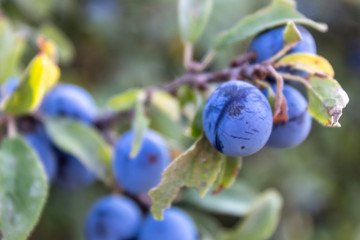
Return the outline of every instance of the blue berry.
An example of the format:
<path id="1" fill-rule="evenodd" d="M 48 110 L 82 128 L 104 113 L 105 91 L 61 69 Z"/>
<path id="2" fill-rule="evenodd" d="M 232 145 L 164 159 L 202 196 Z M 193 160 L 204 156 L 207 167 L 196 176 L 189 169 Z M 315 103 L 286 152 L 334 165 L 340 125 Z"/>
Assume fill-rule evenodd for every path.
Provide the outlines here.
<path id="1" fill-rule="evenodd" d="M 17 87 L 19 83 L 19 79 L 14 77 L 12 77 L 7 80 L 2 87 L 0 93 L 0 99 L 2 100 L 7 96 L 13 93 L 13 92 Z"/>
<path id="2" fill-rule="evenodd" d="M 71 118 L 86 124 L 92 124 L 96 114 L 96 106 L 90 94 L 82 88 L 71 84 L 62 84 L 57 86 L 48 93 L 44 99 L 40 108 L 41 111 L 46 115 L 52 117 L 64 117 Z M 72 190 L 87 186 L 95 180 L 94 174 L 87 169 L 77 158 L 58 149 L 57 148 L 58 162 L 58 173 L 56 182 L 60 187 Z"/>
<path id="3" fill-rule="evenodd" d="M 57 162 L 56 155 L 50 141 L 47 136 L 44 129 L 40 126 L 37 126 L 34 131 L 25 134 L 24 136 L 26 140 L 33 148 L 35 152 L 38 156 L 44 167 L 48 178 L 50 182 L 52 182 L 56 175 L 57 171 Z"/>
<path id="4" fill-rule="evenodd" d="M 87 186 L 94 182 L 96 176 L 84 166 L 78 159 L 71 155 L 57 149 L 58 163 L 58 171 L 56 179 L 56 184 L 60 187 L 69 190 L 76 190 Z"/>
<path id="5" fill-rule="evenodd" d="M 135 237 L 138 232 L 142 219 L 141 212 L 138 206 L 130 199 L 126 197 L 113 195 L 115 196 L 110 196 L 104 197 L 97 201 L 91 208 L 87 218 L 86 227 L 86 240 L 126 240 Z"/>
<path id="6" fill-rule="evenodd" d="M 118 182 L 124 189 L 133 194 L 140 194 L 147 193 L 152 188 L 158 185 L 161 179 L 162 171 L 166 168 L 170 161 L 170 153 L 164 139 L 157 133 L 151 130 L 147 130 L 143 136 L 142 142 L 138 154 L 133 158 L 130 157 L 134 135 L 133 131 L 129 131 L 123 134 L 121 138 L 117 142 L 115 148 L 115 154 L 113 164 L 113 168 L 116 179 Z"/>
<path id="7" fill-rule="evenodd" d="M 269 102 L 257 88 L 250 84 L 243 81 L 234 80 L 221 84 L 211 95 L 205 105 L 203 115 L 203 124 L 206 135 L 211 144 L 226 155 L 231 156 L 245 156 L 250 155 L 260 150 L 266 143 L 270 135 L 272 127 L 272 114 Z"/>
<path id="8" fill-rule="evenodd" d="M 274 28 L 264 32 L 254 38 L 249 47 L 248 52 L 254 51 L 258 54 L 255 63 L 259 63 L 265 60 L 269 59 L 282 49 L 284 45 L 283 33 L 285 29 L 285 26 Z M 308 32 L 305 28 L 301 26 L 297 26 L 297 27 L 301 34 L 302 40 L 293 47 L 287 54 L 296 53 L 309 53 L 316 54 L 316 45 L 314 40 L 310 32 Z"/>
<path id="9" fill-rule="evenodd" d="M 269 139 L 267 143 L 268 146 L 276 148 L 286 148 L 293 147 L 300 144 L 306 139 L 310 132 L 312 124 L 312 118 L 307 109 L 308 105 L 306 100 L 300 92 L 293 88 L 285 84 L 284 88 L 283 93 L 287 102 L 287 112 L 289 117 L 288 122 L 274 123 L 272 132 Z M 272 87 L 275 91 L 276 87 L 277 86 L 273 85 Z M 264 91 L 265 95 L 267 95 L 267 91 Z"/>
<path id="10" fill-rule="evenodd" d="M 91 96 L 87 91 L 82 88 L 75 85 L 69 84 L 63 84 L 57 86 L 48 93 L 44 99 L 40 108 L 40 109 L 45 115 L 53 117 L 57 117 L 62 116 L 74 119 L 87 124 L 91 124 L 94 120 L 96 113 L 96 106 Z"/>
<path id="11" fill-rule="evenodd" d="M 198 240 L 198 234 L 194 223 L 190 217 L 183 211 L 177 208 L 171 208 L 164 211 L 164 219 L 160 221 L 156 220 L 149 214 L 145 220 L 141 229 L 140 232 L 139 240 Z"/>

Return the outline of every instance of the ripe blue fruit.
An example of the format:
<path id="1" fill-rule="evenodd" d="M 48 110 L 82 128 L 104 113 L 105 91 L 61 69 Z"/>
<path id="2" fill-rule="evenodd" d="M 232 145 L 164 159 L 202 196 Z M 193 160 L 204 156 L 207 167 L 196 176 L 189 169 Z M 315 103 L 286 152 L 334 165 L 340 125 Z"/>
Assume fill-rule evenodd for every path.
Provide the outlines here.
<path id="1" fill-rule="evenodd" d="M 226 155 L 231 156 L 245 156 L 250 155 L 260 150 L 266 143 L 270 135 L 272 127 L 272 114 L 269 102 L 257 88 L 250 84 L 243 81 L 236 80 L 232 80 L 220 85 L 211 95 L 205 105 L 203 115 L 203 124 L 206 135 L 211 144 Z"/>
<path id="2" fill-rule="evenodd" d="M 46 115 L 53 117 L 57 117 L 62 116 L 74 119 L 87 124 L 91 124 L 94 120 L 96 113 L 96 106 L 91 96 L 87 91 L 82 88 L 75 85 L 69 84 L 62 84 L 57 86 L 48 93 L 44 99 L 41 105 L 40 110 Z"/>
<path id="3" fill-rule="evenodd" d="M 104 197 L 97 201 L 92 207 L 87 217 L 86 228 L 86 240 L 126 240 L 134 237 L 138 232 L 142 218 L 140 209 L 132 200 L 126 197 L 113 195 Z"/>
<path id="4" fill-rule="evenodd" d="M 57 149 L 56 149 L 58 160 L 58 170 L 56 178 L 56 184 L 60 187 L 69 190 L 76 190 L 87 186 L 94 182 L 96 176 L 84 166 L 78 159 L 71 155 Z"/>
<path id="5" fill-rule="evenodd" d="M 40 126 L 36 126 L 35 130 L 29 133 L 26 133 L 24 136 L 26 140 L 34 150 L 35 152 L 38 156 L 43 165 L 47 175 L 49 181 L 52 182 L 56 175 L 57 171 L 57 162 L 56 155 L 50 141 L 47 136 L 43 127 L 39 125 Z"/>
<path id="6" fill-rule="evenodd" d="M 47 94 L 42 103 L 40 109 L 45 115 L 53 117 L 64 117 L 71 118 L 86 124 L 90 124 L 93 123 L 96 113 L 96 106 L 90 94 L 82 88 L 71 84 L 62 84 L 57 86 Z M 58 172 L 56 182 L 60 187 L 72 190 L 78 189 L 88 185 L 95 180 L 94 174 L 85 168 L 85 167 L 77 158 L 58 149 L 57 148 L 58 162 Z"/>
<path id="7" fill-rule="evenodd" d="M 264 32 L 254 38 L 249 47 L 247 51 L 249 52 L 254 51 L 257 53 L 257 60 L 253 63 L 259 63 L 265 60 L 269 59 L 282 49 L 284 47 L 284 43 L 283 34 L 286 27 L 282 26 L 283 27 L 277 27 Z M 287 54 L 296 53 L 309 53 L 316 54 L 316 46 L 315 41 L 310 32 L 308 32 L 305 28 L 301 26 L 297 26 L 297 27 L 301 34 L 302 40 L 293 47 Z"/>
<path id="8" fill-rule="evenodd" d="M 293 147 L 300 144 L 306 139 L 310 132 L 312 124 L 312 118 L 307 109 L 308 105 L 306 100 L 300 92 L 293 88 L 285 84 L 283 92 L 285 98 L 287 103 L 288 122 L 274 123 L 271 135 L 267 144 L 268 146 L 276 148 L 286 148 Z M 273 85 L 272 87 L 275 91 L 276 87 L 277 86 Z M 264 91 L 265 95 L 267 95 L 267 91 Z"/>
<path id="9" fill-rule="evenodd" d="M 164 211 L 164 219 L 160 221 L 156 220 L 149 214 L 145 220 L 139 234 L 139 240 L 198 240 L 198 235 L 195 224 L 189 216 L 185 212 L 180 209 L 176 208 L 171 208 Z"/>
<path id="10" fill-rule="evenodd" d="M 113 170 L 117 181 L 124 189 L 133 194 L 140 194 L 147 193 L 152 188 L 158 185 L 161 179 L 162 172 L 170 162 L 170 153 L 164 139 L 157 133 L 151 130 L 147 130 L 144 134 L 138 154 L 133 158 L 130 157 L 133 142 L 135 137 L 133 131 L 130 130 L 122 135 L 115 145 L 115 152 L 113 164 Z"/>
<path id="11" fill-rule="evenodd" d="M 17 87 L 19 83 L 19 79 L 14 77 L 12 77 L 7 80 L 2 87 L 0 93 L 0 99 L 2 100 L 13 92 Z"/>

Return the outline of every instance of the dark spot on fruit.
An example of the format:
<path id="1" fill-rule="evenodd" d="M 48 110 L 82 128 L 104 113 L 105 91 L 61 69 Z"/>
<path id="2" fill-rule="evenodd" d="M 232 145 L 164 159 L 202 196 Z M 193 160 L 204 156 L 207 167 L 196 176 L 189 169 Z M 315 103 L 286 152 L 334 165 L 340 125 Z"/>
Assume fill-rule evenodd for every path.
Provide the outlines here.
<path id="1" fill-rule="evenodd" d="M 245 109 L 245 106 L 243 105 L 238 106 L 236 103 L 234 105 L 233 103 L 230 107 L 229 112 L 229 116 L 234 117 L 236 117 L 242 114 L 242 110 Z"/>
<path id="2" fill-rule="evenodd" d="M 244 132 L 247 134 L 254 135 L 254 133 L 246 131 Z"/>
<path id="3" fill-rule="evenodd" d="M 246 140 L 246 141 L 250 140 L 250 138 L 246 138 L 232 135 L 230 135 L 231 137 L 237 139 Z"/>
<path id="4" fill-rule="evenodd" d="M 245 149 L 245 146 L 242 146 L 241 149 Z"/>
<path id="5" fill-rule="evenodd" d="M 247 124 L 248 124 L 248 122 L 244 123 Z"/>
<path id="6" fill-rule="evenodd" d="M 156 156 L 152 154 L 148 155 L 148 162 L 152 164 L 155 164 L 158 160 Z"/>

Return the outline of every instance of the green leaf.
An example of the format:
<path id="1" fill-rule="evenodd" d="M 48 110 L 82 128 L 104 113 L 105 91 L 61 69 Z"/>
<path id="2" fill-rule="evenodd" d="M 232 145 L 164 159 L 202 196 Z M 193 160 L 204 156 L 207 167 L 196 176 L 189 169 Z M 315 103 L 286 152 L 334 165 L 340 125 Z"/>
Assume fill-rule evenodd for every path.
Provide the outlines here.
<path id="1" fill-rule="evenodd" d="M 242 162 L 242 158 L 226 157 L 225 161 L 223 163 L 222 169 L 214 188 L 213 192 L 214 194 L 218 194 L 219 193 L 225 189 L 229 188 L 235 181 L 241 168 Z"/>
<path id="2" fill-rule="evenodd" d="M 313 75 L 309 78 L 308 91 L 309 105 L 308 110 L 317 121 L 326 126 L 336 127 L 340 127 L 339 119 L 342 114 L 342 109 L 345 108 L 349 101 L 349 98 L 347 94 L 336 80 L 326 76 Z"/>
<path id="3" fill-rule="evenodd" d="M 180 115 L 181 115 L 179 103 L 177 99 L 168 93 L 164 91 L 156 90 L 158 91 L 153 92 L 152 96 L 151 97 L 151 103 L 157 108 L 172 119 L 172 120 L 177 121 L 180 119 Z"/>
<path id="4" fill-rule="evenodd" d="M 314 54 L 304 53 L 295 53 L 293 54 L 287 55 L 280 60 L 275 65 L 276 68 L 289 66 L 294 69 L 305 71 L 311 74 L 320 73 L 329 75 L 330 77 L 334 77 L 334 71 L 330 63 L 324 58 L 320 56 Z"/>
<path id="5" fill-rule="evenodd" d="M 183 86 L 182 86 L 178 89 L 177 94 L 176 94 L 181 107 L 182 108 L 186 105 L 190 103 L 196 102 L 197 98 L 198 98 L 196 93 L 193 89 L 186 85 L 185 85 Z"/>
<path id="6" fill-rule="evenodd" d="M 36 20 L 40 20 L 48 16 L 50 13 L 52 6 L 54 0 L 14 0 L 15 3 L 21 11 L 31 18 Z"/>
<path id="7" fill-rule="evenodd" d="M 258 11 L 253 14 L 246 17 L 241 20 L 232 28 L 228 30 L 217 36 L 214 44 L 214 48 L 219 50 L 227 47 L 235 43 L 243 41 L 251 37 L 256 35 L 265 30 L 288 23 L 289 21 L 293 21 L 294 23 L 306 25 L 314 28 L 320 31 L 327 31 L 327 25 L 322 23 L 318 23 L 311 20 L 307 18 L 296 10 L 296 4 L 294 0 L 273 0 L 270 5 Z"/>
<path id="8" fill-rule="evenodd" d="M 221 228 L 219 222 L 213 217 L 206 214 L 204 214 L 198 211 L 190 210 L 186 210 L 186 211 L 190 216 L 195 223 L 197 227 L 200 234 L 200 238 L 198 239 L 205 240 L 217 240 L 219 235 L 221 232 Z"/>
<path id="9" fill-rule="evenodd" d="M 141 146 L 143 136 L 145 132 L 148 128 L 150 123 L 150 119 L 146 116 L 145 107 L 146 96 L 145 92 L 139 92 L 135 112 L 135 118 L 132 127 L 135 137 L 133 143 L 132 142 L 132 147 L 130 155 L 131 158 L 134 158 L 137 154 Z"/>
<path id="10" fill-rule="evenodd" d="M 203 131 L 203 113 L 204 105 L 205 105 L 202 100 L 199 104 L 200 105 L 197 110 L 195 116 L 191 125 L 191 136 L 195 138 L 199 138 L 201 135 Z"/>
<path id="11" fill-rule="evenodd" d="M 91 127 L 74 120 L 65 118 L 46 118 L 45 123 L 46 129 L 51 138 L 58 147 L 67 152 L 77 157 L 86 167 L 97 175 L 97 177 L 106 183 L 109 183 L 112 171 L 111 170 L 112 150 L 111 146 L 106 143 L 96 130 Z"/>
<path id="12" fill-rule="evenodd" d="M 47 179 L 44 168 L 34 152 L 21 137 L 10 138 L 6 139 L 1 143 L 0 150 L 0 238 L 3 240 L 26 240 L 38 221 L 46 200 L 48 191 Z"/>
<path id="13" fill-rule="evenodd" d="M 124 111 L 129 110 L 135 107 L 137 101 L 138 95 L 142 90 L 138 89 L 130 89 L 118 95 L 113 97 L 108 101 L 107 105 L 114 110 L 119 111 Z"/>
<path id="14" fill-rule="evenodd" d="M 279 193 L 273 190 L 269 190 L 257 199 L 247 217 L 233 230 L 231 230 L 227 233 L 220 239 L 225 240 L 265 240 L 270 238 L 274 232 L 279 222 L 282 205 L 282 198 Z"/>
<path id="15" fill-rule="evenodd" d="M 183 132 L 184 128 L 183 124 L 179 121 L 175 121 L 172 119 L 167 115 L 154 106 L 151 106 L 148 108 L 149 112 L 149 119 L 151 119 L 150 124 L 150 128 L 153 129 L 158 132 L 162 135 L 172 139 L 176 141 L 177 142 L 182 142 L 184 136 Z"/>
<path id="16" fill-rule="evenodd" d="M 20 34 L 15 32 L 8 20 L 4 16 L 0 16 L 0 53 L 1 51 L 0 58 L 0 83 L 4 83 L 15 71 L 19 65 L 19 61 L 24 51 L 25 44 L 25 40 Z"/>
<path id="17" fill-rule="evenodd" d="M 31 61 L 20 80 L 19 85 L 14 92 L 3 101 L 1 107 L 5 113 L 13 115 L 21 115 L 32 111 L 36 109 L 40 104 L 47 91 L 51 89 L 57 82 L 60 76 L 60 71 L 57 65 L 45 54 L 40 53 Z"/>
<path id="18" fill-rule="evenodd" d="M 40 34 L 46 38 L 52 40 L 55 44 L 59 53 L 60 61 L 66 64 L 71 62 L 74 58 L 75 54 L 75 48 L 73 44 L 67 36 L 59 29 L 54 25 L 49 23 L 42 25 L 40 29 Z"/>
<path id="19" fill-rule="evenodd" d="M 301 34 L 297 28 L 294 22 L 292 21 L 290 21 L 288 22 L 283 35 L 285 45 L 298 43 L 302 38 L 301 39 Z"/>
<path id="20" fill-rule="evenodd" d="M 192 43 L 196 41 L 201 35 L 207 23 L 212 10 L 213 4 L 213 0 L 179 0 L 178 11 L 180 28 L 182 37 L 184 42 L 188 42 Z"/>
<path id="21" fill-rule="evenodd" d="M 194 144 L 193 146 L 173 161 L 163 173 L 161 183 L 155 188 L 151 190 L 149 194 L 152 199 L 152 203 L 151 212 L 156 219 L 162 219 L 162 213 L 165 208 L 170 207 L 171 203 L 174 199 L 182 187 L 186 187 L 195 188 L 201 196 L 204 196 L 215 181 L 221 169 L 221 164 L 224 159 L 224 155 L 217 151 L 208 141 L 206 137 L 203 134 Z"/>
<path id="22" fill-rule="evenodd" d="M 257 196 L 256 192 L 246 184 L 240 182 L 236 182 L 229 188 L 216 195 L 208 194 L 203 198 L 200 198 L 196 192 L 192 190 L 189 190 L 184 193 L 184 201 L 201 209 L 215 213 L 228 215 L 235 216 L 243 216 L 249 213 L 254 202 Z"/>

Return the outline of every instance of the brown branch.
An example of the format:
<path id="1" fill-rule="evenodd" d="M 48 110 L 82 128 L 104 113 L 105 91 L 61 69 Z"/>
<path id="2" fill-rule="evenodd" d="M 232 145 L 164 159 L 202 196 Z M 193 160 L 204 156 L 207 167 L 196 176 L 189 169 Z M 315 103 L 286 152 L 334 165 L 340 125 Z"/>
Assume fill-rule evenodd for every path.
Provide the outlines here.
<path id="1" fill-rule="evenodd" d="M 224 82 L 230 80 L 239 79 L 244 80 L 248 79 L 249 80 L 257 79 L 264 80 L 266 76 L 270 74 L 268 66 L 272 63 L 268 62 L 252 65 L 249 62 L 255 59 L 257 55 L 253 52 L 249 53 L 245 54 L 234 60 L 232 62 L 229 67 L 218 71 L 212 72 L 188 72 L 174 80 L 174 81 L 162 87 L 163 90 L 173 94 L 176 94 L 177 89 L 182 86 L 185 85 L 202 90 L 207 87 L 208 83 Z"/>
<path id="2" fill-rule="evenodd" d="M 249 52 L 233 60 L 229 66 L 221 70 L 210 72 L 202 72 L 192 71 L 191 69 L 183 75 L 177 78 L 172 82 L 160 87 L 159 88 L 172 94 L 176 95 L 177 90 L 182 86 L 186 85 L 201 91 L 207 89 L 210 83 L 219 83 L 231 80 L 245 80 L 258 81 L 265 80 L 268 75 L 274 75 L 273 70 L 276 72 L 272 66 L 271 62 L 267 61 L 257 64 L 251 64 L 249 63 L 256 59 L 256 52 Z M 131 110 L 126 112 L 110 113 L 104 115 L 98 118 L 95 122 L 95 126 L 101 131 L 111 128 L 111 126 L 120 120 L 125 117 L 130 117 L 134 114 Z M 148 99 L 150 98 L 154 88 L 150 86 L 147 90 Z M 281 81 L 279 81 L 280 85 Z M 281 90 L 282 86 L 280 86 Z"/>

